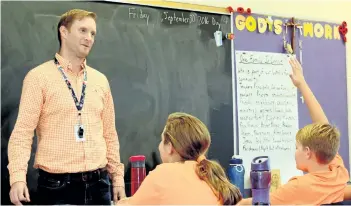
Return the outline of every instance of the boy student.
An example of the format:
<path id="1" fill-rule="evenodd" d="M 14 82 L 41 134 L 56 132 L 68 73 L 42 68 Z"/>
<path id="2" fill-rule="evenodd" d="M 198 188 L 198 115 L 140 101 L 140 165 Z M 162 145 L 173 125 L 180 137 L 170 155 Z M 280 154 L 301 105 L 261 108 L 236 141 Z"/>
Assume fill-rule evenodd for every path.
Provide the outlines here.
<path id="1" fill-rule="evenodd" d="M 293 72 L 290 77 L 294 85 L 299 89 L 302 94 L 311 116 L 313 123 L 304 127 L 297 132 L 296 137 L 296 149 L 295 156 L 297 169 L 308 173 L 304 175 L 291 178 L 288 183 L 282 186 L 277 190 L 270 194 L 270 201 L 272 205 L 295 204 L 311 204 L 316 205 L 340 202 L 343 201 L 346 185 L 349 179 L 349 175 L 347 170 L 344 166 L 342 158 L 338 153 L 340 142 L 340 133 L 334 126 L 330 125 L 326 116 L 323 110 L 310 89 L 304 78 L 300 63 L 294 58 L 289 61 Z M 252 198 L 244 199 L 238 204 L 252 204 Z"/>

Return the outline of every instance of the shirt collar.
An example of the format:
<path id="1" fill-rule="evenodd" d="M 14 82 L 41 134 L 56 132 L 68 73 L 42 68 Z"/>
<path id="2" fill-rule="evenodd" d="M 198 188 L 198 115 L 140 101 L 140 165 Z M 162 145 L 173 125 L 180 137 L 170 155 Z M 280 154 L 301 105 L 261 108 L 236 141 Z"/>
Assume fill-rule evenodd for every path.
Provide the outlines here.
<path id="1" fill-rule="evenodd" d="M 60 54 L 56 53 L 55 56 L 55 57 L 66 72 L 68 71 L 72 72 L 72 63 L 62 57 Z M 79 73 L 79 74 L 82 73 L 84 68 L 86 68 L 86 59 L 84 59 L 83 63 L 81 65 L 82 70 Z"/>

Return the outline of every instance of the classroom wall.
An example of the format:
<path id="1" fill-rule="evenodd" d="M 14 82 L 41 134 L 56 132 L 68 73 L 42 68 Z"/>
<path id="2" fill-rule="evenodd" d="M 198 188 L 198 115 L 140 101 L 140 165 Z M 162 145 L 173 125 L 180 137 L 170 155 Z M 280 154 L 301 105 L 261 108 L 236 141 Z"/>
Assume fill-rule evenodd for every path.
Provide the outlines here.
<path id="1" fill-rule="evenodd" d="M 246 8 L 251 8 L 253 13 L 263 14 L 286 17 L 293 17 L 310 20 L 323 21 L 334 23 L 340 23 L 345 20 L 350 28 L 351 22 L 351 17 L 350 13 L 351 9 L 351 0 L 264 0 L 266 1 L 258 0 L 183 0 L 155 0 L 151 1 L 147 0 L 129 1 L 128 0 L 124 2 L 134 2 L 144 4 L 149 4 L 174 7 L 175 8 L 187 8 L 219 12 L 225 12 L 225 8 L 229 6 L 236 8 L 240 6 Z M 350 47 L 351 39 L 350 31 L 347 36 L 349 42 L 346 45 L 347 84 L 348 90 L 348 106 L 351 102 L 351 45 Z M 349 133 L 346 137 L 351 135 L 351 123 L 350 119 L 351 113 L 351 107 L 348 107 L 348 115 L 349 119 L 348 123 Z M 351 140 L 349 147 L 351 152 Z M 350 159 L 350 166 L 351 164 L 351 156 Z"/>

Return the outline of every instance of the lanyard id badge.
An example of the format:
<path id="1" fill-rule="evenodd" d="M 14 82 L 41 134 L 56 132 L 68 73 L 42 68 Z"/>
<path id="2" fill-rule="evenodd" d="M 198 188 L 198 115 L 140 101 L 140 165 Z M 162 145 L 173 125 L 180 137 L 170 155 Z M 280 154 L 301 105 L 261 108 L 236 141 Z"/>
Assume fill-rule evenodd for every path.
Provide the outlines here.
<path id="1" fill-rule="evenodd" d="M 86 141 L 85 135 L 84 132 L 84 126 L 81 121 L 81 113 L 78 113 L 78 121 L 76 125 L 74 126 L 74 130 L 75 138 L 77 142 L 82 142 Z"/>
<path id="2" fill-rule="evenodd" d="M 57 59 L 55 57 L 54 61 L 58 69 L 61 73 L 65 82 L 66 83 L 68 88 L 71 92 L 74 102 L 75 105 L 77 109 L 78 113 L 77 117 L 78 121 L 76 125 L 74 125 L 74 132 L 75 138 L 77 142 L 82 142 L 86 141 L 85 134 L 85 129 L 81 119 L 81 111 L 84 105 L 85 93 L 86 86 L 87 82 L 87 75 L 86 68 L 84 68 L 84 79 L 82 87 L 82 92 L 81 97 L 79 102 L 78 99 L 73 89 L 71 84 L 66 75 L 63 68 L 62 67 L 59 63 Z"/>

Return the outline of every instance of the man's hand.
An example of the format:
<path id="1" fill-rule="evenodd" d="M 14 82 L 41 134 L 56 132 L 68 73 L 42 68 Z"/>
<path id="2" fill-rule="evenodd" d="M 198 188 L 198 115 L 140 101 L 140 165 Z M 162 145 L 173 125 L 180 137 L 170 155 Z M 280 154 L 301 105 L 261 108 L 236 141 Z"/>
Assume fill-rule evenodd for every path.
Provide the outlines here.
<path id="1" fill-rule="evenodd" d="M 14 182 L 16 183 L 12 184 L 10 192 L 10 198 L 12 203 L 16 205 L 22 205 L 21 201 L 30 202 L 30 200 L 28 188 L 25 182 Z"/>
<path id="2" fill-rule="evenodd" d="M 290 64 L 292 68 L 292 74 L 290 74 L 290 77 L 294 85 L 298 88 L 303 84 L 305 83 L 305 81 L 302 70 L 302 66 L 301 65 L 295 57 L 292 57 L 289 61 Z"/>
<path id="3" fill-rule="evenodd" d="M 117 204 L 118 200 L 118 199 L 122 199 L 126 197 L 125 190 L 125 188 L 124 187 L 120 187 L 114 186 L 113 189 L 113 198 L 114 204 Z"/>

